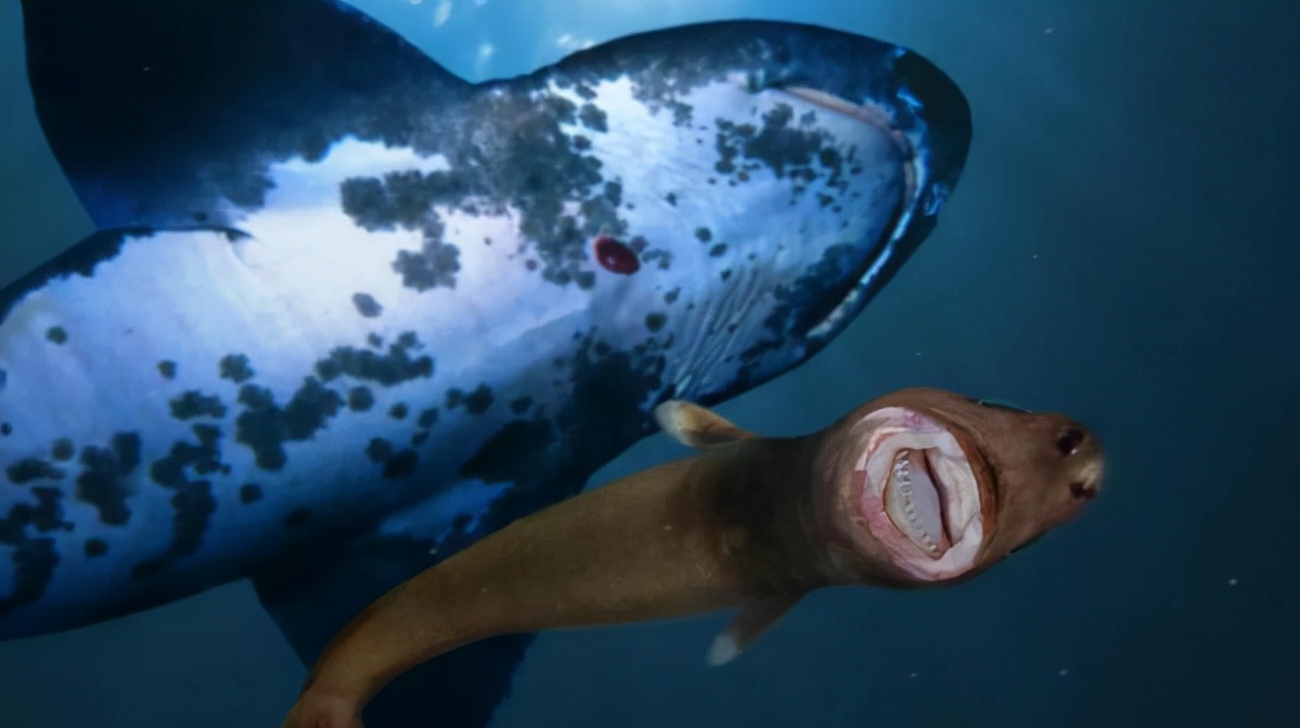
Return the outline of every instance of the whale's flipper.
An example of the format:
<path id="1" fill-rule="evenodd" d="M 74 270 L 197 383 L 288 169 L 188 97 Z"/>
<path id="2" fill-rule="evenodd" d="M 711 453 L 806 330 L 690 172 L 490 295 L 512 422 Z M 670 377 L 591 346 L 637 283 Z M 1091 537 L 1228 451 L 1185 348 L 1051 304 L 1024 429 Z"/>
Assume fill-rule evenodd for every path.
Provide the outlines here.
<path id="1" fill-rule="evenodd" d="M 258 208 L 269 184 L 264 173 L 269 162 L 301 156 L 309 160 L 323 156 L 331 142 L 347 135 L 389 143 L 408 142 L 407 113 L 386 113 L 386 109 L 444 105 L 471 88 L 393 32 L 353 8 L 333 0 L 259 0 L 255 2 L 127 2 L 23 0 L 28 72 L 38 116 L 54 153 L 91 218 L 101 228 L 128 226 L 174 227 L 201 224 L 231 224 L 234 219 L 215 202 L 224 198 L 244 208 Z"/>

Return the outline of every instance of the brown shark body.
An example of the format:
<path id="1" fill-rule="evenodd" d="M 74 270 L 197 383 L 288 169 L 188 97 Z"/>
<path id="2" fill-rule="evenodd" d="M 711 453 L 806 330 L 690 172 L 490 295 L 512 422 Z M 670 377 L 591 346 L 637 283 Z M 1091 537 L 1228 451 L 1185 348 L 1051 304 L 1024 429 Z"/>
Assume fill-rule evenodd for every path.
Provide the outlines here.
<path id="1" fill-rule="evenodd" d="M 1031 413 L 928 388 L 899 391 L 860 406 L 823 431 L 796 438 L 760 438 L 693 404 L 669 401 L 655 411 L 666 432 L 701 451 L 694 456 L 637 473 L 522 519 L 404 583 L 371 605 L 341 632 L 323 654 L 285 725 L 327 728 L 360 726 L 360 709 L 386 683 L 412 666 L 464 644 L 499 634 L 638 621 L 733 608 L 742 610 L 709 651 L 710 663 L 728 662 L 812 589 L 853 584 L 907 588 L 946 585 L 968 579 L 1072 516 L 1101 488 L 1102 449 L 1085 427 L 1062 415 Z"/>

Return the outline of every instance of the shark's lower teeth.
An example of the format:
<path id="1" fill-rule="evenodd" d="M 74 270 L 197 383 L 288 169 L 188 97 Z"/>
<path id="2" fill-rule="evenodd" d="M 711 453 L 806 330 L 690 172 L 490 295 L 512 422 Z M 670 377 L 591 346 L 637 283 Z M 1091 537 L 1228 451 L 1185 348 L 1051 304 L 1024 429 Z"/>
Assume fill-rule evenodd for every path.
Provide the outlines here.
<path id="1" fill-rule="evenodd" d="M 923 453 L 903 449 L 896 456 L 884 497 L 887 514 L 896 526 L 914 543 L 933 558 L 940 558 L 947 549 L 947 539 L 943 536 L 942 512 L 937 488 L 924 473 L 920 464 L 914 466 L 911 461 L 913 457 L 924 457 Z"/>

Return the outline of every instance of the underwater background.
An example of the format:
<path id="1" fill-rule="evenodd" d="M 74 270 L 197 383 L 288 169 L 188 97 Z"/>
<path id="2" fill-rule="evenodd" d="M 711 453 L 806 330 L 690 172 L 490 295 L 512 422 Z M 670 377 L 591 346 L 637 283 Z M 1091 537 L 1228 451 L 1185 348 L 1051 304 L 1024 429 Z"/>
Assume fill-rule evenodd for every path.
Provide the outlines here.
<path id="1" fill-rule="evenodd" d="M 904 386 L 929 385 L 1070 414 L 1091 426 L 1107 448 L 1107 483 L 1086 514 L 978 579 L 954 589 L 908 593 L 856 588 L 814 592 L 736 663 L 707 669 L 702 656 L 727 616 L 543 634 L 531 650 L 495 726 L 887 726 L 1300 725 L 1300 301 L 1300 2 L 975 1 L 557 0 L 355 0 L 361 7 L 463 77 L 474 81 L 528 72 L 585 45 L 644 30 L 706 20 L 755 18 L 815 23 L 905 45 L 924 54 L 958 82 L 973 108 L 975 133 L 966 170 L 936 229 L 894 280 L 834 343 L 804 366 L 717 409 L 740 425 L 767 434 L 798 434 L 822 427 L 861 402 Z M 158 609 L 93 627 L 0 645 L 0 723 L 7 728 L 50 726 L 256 726 L 277 724 L 307 673 L 244 582 Z M 93 231 L 42 138 L 26 85 L 18 0 L 0 0 L 0 286 Z M 656 434 L 595 474 L 593 486 L 686 452 Z"/>

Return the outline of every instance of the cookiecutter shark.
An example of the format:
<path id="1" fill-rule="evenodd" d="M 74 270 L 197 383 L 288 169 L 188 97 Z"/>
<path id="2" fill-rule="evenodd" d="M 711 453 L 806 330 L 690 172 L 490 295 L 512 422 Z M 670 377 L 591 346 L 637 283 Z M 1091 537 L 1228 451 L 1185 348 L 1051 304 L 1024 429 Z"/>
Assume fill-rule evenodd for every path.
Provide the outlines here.
<path id="1" fill-rule="evenodd" d="M 708 651 L 710 663 L 727 663 L 811 590 L 837 584 L 916 588 L 956 584 L 972 578 L 1076 515 L 1101 489 L 1104 460 L 1099 442 L 1084 426 L 1064 415 L 1021 411 L 934 389 L 907 389 L 865 403 L 822 431 L 794 438 L 759 438 L 705 409 L 673 399 L 655 411 L 664 430 L 702 453 L 628 476 L 518 520 L 389 592 L 354 619 L 323 653 L 284 728 L 360 728 L 361 707 L 393 677 L 421 662 L 490 635 L 676 617 L 732 607 L 741 611 Z"/>

